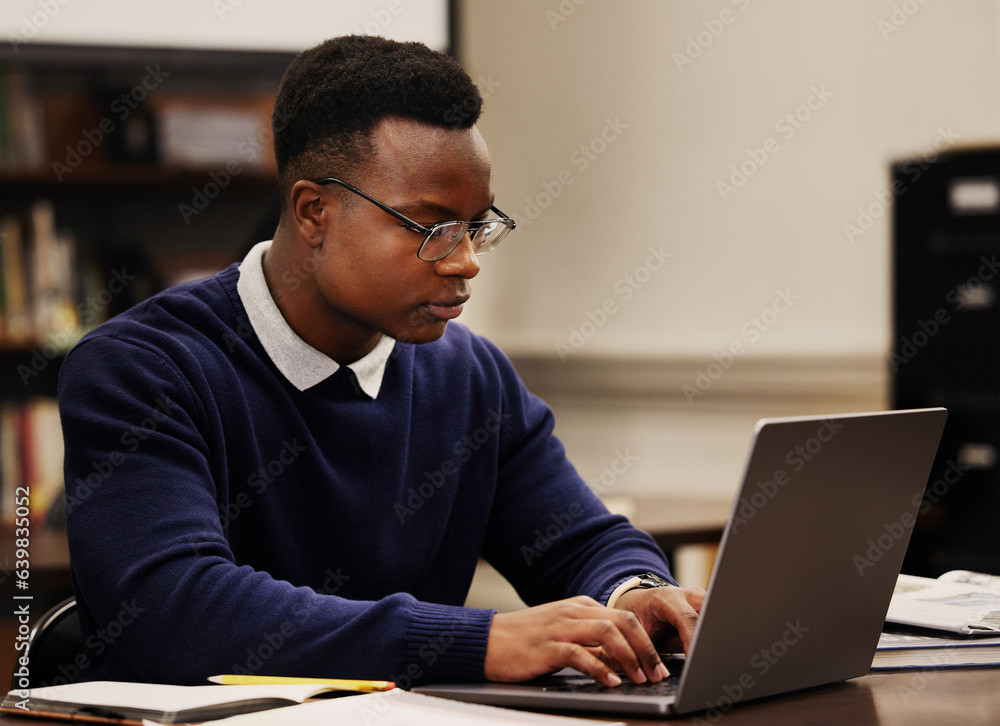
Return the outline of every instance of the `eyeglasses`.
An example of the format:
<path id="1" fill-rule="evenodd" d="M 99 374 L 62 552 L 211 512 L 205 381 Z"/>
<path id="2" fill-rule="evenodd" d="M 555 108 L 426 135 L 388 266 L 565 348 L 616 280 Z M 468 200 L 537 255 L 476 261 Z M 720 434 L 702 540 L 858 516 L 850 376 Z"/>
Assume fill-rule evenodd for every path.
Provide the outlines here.
<path id="1" fill-rule="evenodd" d="M 404 223 L 410 228 L 425 236 L 417 252 L 418 258 L 425 261 L 436 261 L 444 258 L 456 248 L 467 233 L 471 235 L 473 250 L 476 255 L 481 255 L 492 250 L 511 231 L 516 227 L 516 221 L 506 216 L 493 205 L 490 210 L 499 218 L 467 222 L 457 221 L 439 222 L 428 228 L 410 219 L 344 181 L 331 177 L 312 181 L 319 185 L 338 184 L 376 205 L 381 209 Z"/>

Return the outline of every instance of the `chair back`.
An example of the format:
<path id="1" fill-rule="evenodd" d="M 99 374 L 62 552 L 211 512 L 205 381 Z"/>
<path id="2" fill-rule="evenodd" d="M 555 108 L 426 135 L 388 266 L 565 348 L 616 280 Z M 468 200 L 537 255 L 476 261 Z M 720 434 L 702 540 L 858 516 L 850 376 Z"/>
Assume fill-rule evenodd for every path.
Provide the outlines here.
<path id="1" fill-rule="evenodd" d="M 61 685 L 76 681 L 80 674 L 79 661 L 84 652 L 84 640 L 75 598 L 70 597 L 54 606 L 39 619 L 29 633 L 26 650 L 19 651 L 19 657 L 28 656 L 29 664 L 23 671 L 16 659 L 12 677 L 11 690 L 20 690 L 50 685 Z M 24 670 L 29 673 L 25 677 Z"/>

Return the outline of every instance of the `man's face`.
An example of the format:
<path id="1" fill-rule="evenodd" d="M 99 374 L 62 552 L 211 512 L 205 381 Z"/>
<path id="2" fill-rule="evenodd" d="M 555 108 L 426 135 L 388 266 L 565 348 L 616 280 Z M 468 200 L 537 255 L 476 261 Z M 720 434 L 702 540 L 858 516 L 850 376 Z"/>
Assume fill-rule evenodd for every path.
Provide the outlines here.
<path id="1" fill-rule="evenodd" d="M 470 294 L 469 280 L 480 271 L 467 236 L 452 253 L 439 261 L 427 262 L 416 257 L 423 236 L 368 201 L 336 186 L 327 186 L 325 194 L 340 194 L 346 203 L 336 223 L 324 237 L 317 274 L 317 290 L 335 335 L 361 339 L 383 333 L 403 342 L 422 343 L 440 339 L 449 320 L 458 316 Z M 368 173 L 344 180 L 425 227 L 444 221 L 470 221 L 487 218 L 493 199 L 491 168 L 487 147 L 477 129 L 444 129 L 405 119 L 383 119 L 372 135 L 375 157 Z"/>

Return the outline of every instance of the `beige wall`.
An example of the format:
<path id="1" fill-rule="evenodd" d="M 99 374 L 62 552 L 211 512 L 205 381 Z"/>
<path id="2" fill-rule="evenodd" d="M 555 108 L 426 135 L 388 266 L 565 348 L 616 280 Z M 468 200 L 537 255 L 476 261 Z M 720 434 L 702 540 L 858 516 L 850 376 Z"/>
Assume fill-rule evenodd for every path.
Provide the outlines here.
<path id="1" fill-rule="evenodd" d="M 461 0 L 461 59 L 488 97 L 481 128 L 493 154 L 497 205 L 520 220 L 517 233 L 486 259 L 464 322 L 493 339 L 515 358 L 529 383 L 554 405 L 559 433 L 585 478 L 594 482 L 625 446 L 637 461 L 607 494 L 657 491 L 732 494 L 757 416 L 887 407 L 887 355 L 890 345 L 890 218 L 887 174 L 890 161 L 949 148 L 1000 142 L 1000 3 L 995 0 L 751 0 L 504 0 Z M 868 229 L 850 236 L 845 225 L 858 224 L 859 206 L 878 215 Z M 753 172 L 739 187 L 733 166 Z"/>

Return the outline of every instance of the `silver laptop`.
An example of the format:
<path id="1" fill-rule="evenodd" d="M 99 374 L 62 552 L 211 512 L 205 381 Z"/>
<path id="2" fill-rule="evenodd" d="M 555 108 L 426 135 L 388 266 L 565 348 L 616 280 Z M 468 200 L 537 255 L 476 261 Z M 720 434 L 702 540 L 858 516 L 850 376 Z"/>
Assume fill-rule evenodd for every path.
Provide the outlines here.
<path id="1" fill-rule="evenodd" d="M 892 593 L 945 424 L 946 409 L 928 409 L 759 420 L 756 427 L 742 483 L 730 514 L 695 635 L 684 665 L 668 661 L 672 676 L 659 684 L 624 684 L 617 688 L 605 688 L 583 674 L 552 675 L 524 684 L 434 684 L 413 689 L 426 694 L 500 706 L 662 715 L 707 711 L 711 718 L 739 702 L 791 692 L 860 676 L 869 671 Z"/>

